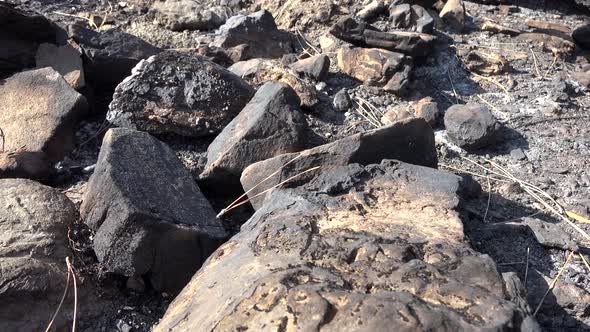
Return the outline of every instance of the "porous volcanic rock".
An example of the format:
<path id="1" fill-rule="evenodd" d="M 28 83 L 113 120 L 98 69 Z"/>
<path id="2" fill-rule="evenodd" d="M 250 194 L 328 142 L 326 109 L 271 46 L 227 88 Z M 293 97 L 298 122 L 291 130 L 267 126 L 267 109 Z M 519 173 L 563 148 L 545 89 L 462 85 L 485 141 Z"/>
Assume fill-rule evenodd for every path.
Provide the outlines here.
<path id="1" fill-rule="evenodd" d="M 173 331 L 204 330 L 211 331 L 283 329 L 313 331 L 345 331 L 352 330 L 387 331 L 394 327 L 398 331 L 518 330 L 531 315 L 506 299 L 503 280 L 490 257 L 472 250 L 464 237 L 463 225 L 455 208 L 458 202 L 457 192 L 461 186 L 461 177 L 433 169 L 387 160 L 378 165 L 361 166 L 357 164 L 336 167 L 294 188 L 273 190 L 271 199 L 242 227 L 241 232 L 217 250 L 168 308 L 167 313 L 153 331 Z M 220 276 L 233 276 L 219 283 Z"/>
<path id="2" fill-rule="evenodd" d="M 200 56 L 196 56 L 170 51 L 166 51 L 143 61 L 133 70 L 133 74 L 117 86 L 107 114 L 107 120 L 118 126 L 145 131 L 155 134 L 172 133 L 180 135 L 197 137 L 210 135 L 220 132 L 242 109 L 254 94 L 254 90 L 239 77 L 222 67 Z"/>
<path id="3" fill-rule="evenodd" d="M 145 132 L 116 128 L 108 131 L 105 135 L 95 170 L 88 184 L 80 211 L 82 219 L 95 233 L 93 247 L 98 259 L 108 271 L 128 277 L 148 277 L 155 289 L 171 293 L 179 291 L 218 244 L 225 235 L 223 228 L 215 218 L 215 213 L 182 163 L 168 146 Z"/>
<path id="4" fill-rule="evenodd" d="M 294 50 L 293 37 L 289 32 L 278 29 L 272 15 L 267 10 L 261 10 L 249 15 L 237 15 L 229 18 L 225 24 L 220 27 L 215 39 L 210 45 L 225 49 L 231 59 L 235 62 L 255 58 L 279 58 L 285 54 L 293 53 Z"/>
<path id="5" fill-rule="evenodd" d="M 59 73 L 50 67 L 32 70 L 19 73 L 12 76 L 0 83 L 0 104 L 2 108 L 0 115 L 0 127 L 3 133 L 3 152 L 12 153 L 18 153 L 29 152 L 28 157 L 38 157 L 39 161 L 44 160 L 53 164 L 62 159 L 73 147 L 73 136 L 74 126 L 79 118 L 87 111 L 88 105 L 86 99 L 72 88 Z M 30 173 L 25 169 L 21 168 L 22 173 L 35 178 L 43 177 L 47 170 L 43 169 Z"/>
<path id="6" fill-rule="evenodd" d="M 207 163 L 203 172 L 200 177 L 201 181 L 215 183 L 217 187 L 222 188 L 235 187 L 240 188 L 240 177 L 243 170 L 252 163 L 270 158 L 281 154 L 295 152 L 305 148 L 307 129 L 307 122 L 299 107 L 300 102 L 295 92 L 287 84 L 275 82 L 269 82 L 259 88 L 252 99 L 244 108 L 237 117 L 233 119 L 208 147 L 207 154 Z"/>
<path id="7" fill-rule="evenodd" d="M 67 197 L 57 190 L 27 179 L 0 179 L 0 264 L 2 273 L 0 273 L 0 331 L 44 331 L 61 300 L 66 283 L 67 268 L 65 259 L 70 253 L 68 238 L 68 229 L 77 219 L 76 207 Z M 70 312 L 62 309 L 53 324 L 55 330 L 65 330 L 71 322 Z M 68 296 L 64 305 L 69 308 L 73 297 Z"/>
<path id="8" fill-rule="evenodd" d="M 140 60 L 145 59 L 162 51 L 162 50 L 135 36 L 124 32 L 119 29 L 111 29 L 104 32 L 99 32 L 76 25 L 70 25 L 68 28 L 68 35 L 81 46 L 84 53 L 84 66 L 86 78 L 91 81 L 96 85 L 114 86 L 119 83 L 126 77 L 130 75 L 132 69 Z"/>
<path id="9" fill-rule="evenodd" d="M 431 167 L 437 167 L 437 159 L 433 129 L 422 119 L 414 118 L 396 122 L 389 126 L 349 136 L 336 141 L 297 153 L 285 154 L 253 164 L 246 168 L 242 174 L 241 181 L 244 191 L 248 191 L 263 180 L 269 177 L 263 185 L 249 193 L 249 197 L 253 197 L 264 190 L 302 172 L 321 165 L 320 169 L 298 177 L 296 181 L 304 181 L 315 174 L 329 172 L 334 167 L 356 163 L 363 165 L 380 162 L 384 159 L 398 159 L 409 163 Z M 250 200 L 255 209 L 262 206 L 266 194 Z"/>

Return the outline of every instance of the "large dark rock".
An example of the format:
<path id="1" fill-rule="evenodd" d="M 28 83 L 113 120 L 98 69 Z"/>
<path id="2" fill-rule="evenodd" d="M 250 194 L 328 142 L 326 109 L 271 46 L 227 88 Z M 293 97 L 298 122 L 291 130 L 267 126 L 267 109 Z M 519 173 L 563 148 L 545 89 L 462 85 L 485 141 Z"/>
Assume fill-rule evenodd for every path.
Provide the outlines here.
<path id="1" fill-rule="evenodd" d="M 577 44 L 581 47 L 585 49 L 590 49 L 590 24 L 585 24 L 576 28 L 572 33 L 572 37 Z"/>
<path id="2" fill-rule="evenodd" d="M 68 35 L 73 39 L 82 47 L 84 54 L 84 66 L 86 78 L 91 81 L 96 85 L 114 86 L 131 74 L 131 70 L 140 60 L 145 59 L 162 51 L 162 50 L 133 35 L 128 34 L 118 29 L 111 29 L 105 32 L 97 32 L 78 25 L 70 25 L 68 28 Z"/>
<path id="3" fill-rule="evenodd" d="M 174 31 L 191 30 L 210 30 L 215 29 L 222 25 L 232 14 L 232 10 L 226 6 L 216 6 L 214 1 L 207 1 L 210 3 L 203 3 L 203 1 L 191 0 L 157 0 L 152 5 L 151 10 L 158 22 L 167 28 Z"/>
<path id="4" fill-rule="evenodd" d="M 321 169 L 308 173 L 304 176 L 300 176 L 295 183 L 308 179 L 319 173 L 330 172 L 331 168 L 356 163 L 363 165 L 380 162 L 384 159 L 398 159 L 409 163 L 431 167 L 437 167 L 437 157 L 433 129 L 422 119 L 407 119 L 395 123 L 389 126 L 349 136 L 334 142 L 297 153 L 285 154 L 250 165 L 242 174 L 241 181 L 244 191 L 248 191 L 266 178 L 270 176 L 262 185 L 249 193 L 249 197 L 253 197 L 264 190 L 302 172 L 320 165 Z M 259 208 L 267 195 L 262 195 L 250 201 L 255 208 Z"/>
<path id="5" fill-rule="evenodd" d="M 330 33 L 336 37 L 357 46 L 364 47 L 380 48 L 392 51 L 399 52 L 413 56 L 426 56 L 430 54 L 436 38 L 431 35 L 422 33 L 401 31 L 383 32 L 364 22 L 358 22 L 350 17 L 344 17 L 331 27 Z"/>
<path id="6" fill-rule="evenodd" d="M 282 55 L 294 52 L 294 37 L 288 32 L 278 29 L 272 15 L 268 11 L 262 10 L 249 15 L 237 15 L 229 18 L 225 24 L 219 28 L 218 35 L 212 43 L 212 46 L 223 48 L 234 62 L 256 58 L 280 58 Z"/>
<path id="7" fill-rule="evenodd" d="M 11 166 L 0 165 L 0 177 L 7 176 L 8 173 L 19 174 L 26 177 L 41 178 L 48 172 L 47 167 L 63 158 L 73 147 L 74 127 L 77 121 L 87 110 L 88 106 L 85 98 L 73 89 L 58 72 L 50 67 L 22 72 L 14 75 L 0 83 L 0 104 L 2 108 L 0 115 L 0 127 L 4 136 L 1 140 L 3 152 L 22 155 L 26 153 L 26 158 L 22 159 L 19 166 L 15 164 Z M 36 159 L 44 168 L 28 167 L 27 163 L 35 163 Z M 24 164 L 25 159 L 29 160 Z"/>
<path id="8" fill-rule="evenodd" d="M 433 169 L 388 160 L 379 165 L 359 165 L 337 166 L 296 187 L 272 191 L 272 198 L 243 226 L 238 234 L 217 250 L 170 306 L 159 324 L 154 328 L 154 332 L 203 330 L 210 331 L 262 330 L 341 331 L 435 331 L 520 330 L 524 321 L 532 319 L 529 313 L 507 299 L 503 280 L 490 257 L 474 251 L 466 240 L 456 208 L 462 181 L 458 176 Z M 220 283 L 219 276 L 233 276 Z"/>
<path id="9" fill-rule="evenodd" d="M 204 171 L 201 175 L 201 180 L 221 188 L 240 188 L 240 177 L 243 170 L 249 165 L 281 154 L 294 152 L 304 149 L 307 134 L 307 125 L 305 117 L 299 108 L 299 99 L 294 91 L 287 84 L 275 82 L 268 82 L 260 88 L 252 99 L 240 113 L 237 117 L 232 120 L 210 145 L 207 152 L 207 163 Z"/>
<path id="10" fill-rule="evenodd" d="M 496 141 L 499 125 L 492 113 L 486 106 L 480 104 L 470 103 L 465 105 L 454 105 L 447 109 L 444 118 L 444 122 L 448 136 L 451 142 L 465 149 L 472 150 L 484 147 Z"/>
<path id="11" fill-rule="evenodd" d="M 77 219 L 76 207 L 67 197 L 57 190 L 29 180 L 21 179 L 0 179 L 0 264 L 1 268 L 0 279 L 0 331 L 44 331 L 59 304 L 66 285 L 67 268 L 65 258 L 71 254 L 68 239 L 68 229 Z M 71 320 L 70 313 L 72 295 L 66 299 L 65 304 L 53 325 L 55 331 L 67 330 Z"/>
<path id="12" fill-rule="evenodd" d="M 125 129 L 111 129 L 105 134 L 95 171 L 88 184 L 80 211 L 82 219 L 95 233 L 93 246 L 98 259 L 108 271 L 130 277 L 148 276 L 155 289 L 172 293 L 181 289 L 226 234 L 215 218 L 215 213 L 182 163 L 168 146 L 146 133 Z"/>
<path id="13" fill-rule="evenodd" d="M 15 9 L 13 5 L 2 2 L 0 6 L 0 78 L 6 77 L 13 73 L 20 71 L 26 68 L 31 68 L 35 66 L 35 56 L 38 46 L 42 43 L 49 43 L 56 44 L 62 41 L 61 35 L 65 32 L 60 33 L 60 29 L 53 23 L 41 15 L 26 12 L 21 10 Z"/>
<path id="14" fill-rule="evenodd" d="M 253 89 L 239 77 L 222 67 L 201 57 L 171 51 L 167 51 L 141 62 L 133 71 L 133 74 L 117 86 L 107 114 L 107 120 L 118 126 L 136 129 L 156 134 L 171 133 L 186 136 L 205 136 L 220 132 L 242 109 L 248 102 L 254 93 Z"/>

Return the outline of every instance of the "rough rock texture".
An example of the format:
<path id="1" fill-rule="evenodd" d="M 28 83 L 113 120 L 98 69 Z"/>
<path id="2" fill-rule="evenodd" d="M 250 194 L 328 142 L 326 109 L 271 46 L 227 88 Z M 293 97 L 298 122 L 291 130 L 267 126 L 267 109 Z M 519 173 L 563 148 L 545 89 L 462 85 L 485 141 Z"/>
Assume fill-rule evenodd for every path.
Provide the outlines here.
<path id="1" fill-rule="evenodd" d="M 86 112 L 88 106 L 85 98 L 70 87 L 60 74 L 50 67 L 18 73 L 0 83 L 0 104 L 2 108 L 0 115 L 0 127 L 4 134 L 3 145 L 5 152 L 31 152 L 44 159 L 54 163 L 60 160 L 73 148 L 73 134 L 74 126 L 78 118 Z M 37 178 L 39 174 L 28 174 Z"/>
<path id="2" fill-rule="evenodd" d="M 503 280 L 490 257 L 474 252 L 464 239 L 463 226 L 455 210 L 461 179 L 449 173 L 388 160 L 379 165 L 361 166 L 357 164 L 336 167 L 330 172 L 325 172 L 298 188 L 273 191 L 273 197 L 242 227 L 241 232 L 216 251 L 171 305 L 154 331 L 219 330 L 268 330 L 341 331 L 356 330 L 379 331 L 421 331 L 518 330 L 528 314 L 506 299 Z M 219 276 L 234 276 L 220 283 Z"/>
<path id="3" fill-rule="evenodd" d="M 345 17 L 340 20 L 330 29 L 330 33 L 336 37 L 352 44 L 363 47 L 381 48 L 414 56 L 425 56 L 430 54 L 434 42 L 436 38 L 431 35 L 422 33 L 401 31 L 383 32 L 363 22 L 359 23 L 350 17 Z"/>
<path id="4" fill-rule="evenodd" d="M 293 53 L 294 49 L 293 39 L 292 35 L 288 32 L 278 29 L 272 15 L 265 10 L 261 10 L 250 15 L 237 15 L 229 18 L 225 24 L 219 28 L 218 35 L 211 45 L 217 47 L 224 48 L 230 57 L 234 62 L 256 58 L 278 58 L 285 54 Z"/>
<path id="5" fill-rule="evenodd" d="M 69 85 L 78 90 L 85 86 L 84 70 L 80 52 L 70 45 L 59 46 L 48 43 L 42 43 L 38 49 L 35 58 L 37 68 L 51 67 L 61 74 Z"/>
<path id="6" fill-rule="evenodd" d="M 437 168 L 437 158 L 434 140 L 434 134 L 430 126 L 422 119 L 407 119 L 382 128 L 349 136 L 334 142 L 296 153 L 282 155 L 256 163 L 246 168 L 242 174 L 241 181 L 243 188 L 247 191 L 276 171 L 282 169 L 265 181 L 263 185 L 248 194 L 251 198 L 260 192 L 291 177 L 316 166 L 322 166 L 319 170 L 309 172 L 304 176 L 297 177 L 297 181 L 304 181 L 315 174 L 330 172 L 330 168 L 353 163 L 364 165 L 372 163 L 378 163 L 385 159 L 397 159 L 414 164 Z M 256 209 L 261 206 L 265 196 L 263 195 L 250 201 Z M 291 162 L 288 166 L 282 167 L 289 162 Z"/>
<path id="7" fill-rule="evenodd" d="M 248 80 L 253 86 L 257 86 L 269 81 L 275 81 L 287 84 L 296 92 L 301 102 L 302 107 L 310 108 L 316 105 L 319 101 L 318 93 L 315 87 L 315 80 L 309 78 L 304 76 L 300 78 L 296 71 L 283 64 L 279 60 L 261 59 L 254 59 L 250 60 L 237 62 L 228 69 L 239 76 Z"/>
<path id="8" fill-rule="evenodd" d="M 201 57 L 170 51 L 166 51 L 141 62 L 133 70 L 133 74 L 117 86 L 107 116 L 108 121 L 118 126 L 136 129 L 156 134 L 171 133 L 187 136 L 205 136 L 220 132 L 242 109 L 248 102 L 254 93 L 253 89 L 239 77 L 220 66 Z"/>
<path id="9" fill-rule="evenodd" d="M 34 67 L 35 63 L 35 56 L 39 44 L 44 43 L 50 43 L 57 44 L 59 40 L 59 29 L 51 22 L 43 16 L 18 10 L 8 3 L 0 3 L 0 78 L 6 77 L 15 72 L 28 68 Z"/>
<path id="10" fill-rule="evenodd" d="M 59 191 L 30 180 L 20 179 L 1 179 L 0 184 L 0 264 L 1 268 L 0 279 L 0 331 L 44 331 L 60 301 L 66 284 L 66 256 L 70 255 L 67 233 L 69 228 L 77 219 L 77 212 L 73 203 Z M 70 313 L 62 308 L 53 326 L 58 330 L 66 329 L 70 319 Z M 64 305 L 70 308 L 71 295 Z"/>
<path id="11" fill-rule="evenodd" d="M 135 36 L 125 33 L 118 29 L 111 29 L 105 32 L 98 32 L 76 25 L 72 25 L 68 27 L 68 35 L 73 39 L 82 47 L 84 54 L 84 66 L 86 78 L 96 84 L 102 84 L 110 86 L 114 86 L 120 82 L 131 73 L 132 68 L 141 60 L 161 52 L 162 50 Z"/>
<path id="12" fill-rule="evenodd" d="M 213 3 L 204 3 L 200 0 L 158 0 L 153 3 L 151 10 L 155 15 L 156 20 L 167 28 L 174 31 L 191 30 L 210 30 L 215 29 L 222 25 L 232 14 L 232 10 L 225 6 L 217 6 Z"/>
<path id="13" fill-rule="evenodd" d="M 30 152 L 20 149 L 18 151 L 4 152 L 0 152 L 0 178 L 29 178 L 41 180 L 46 179 L 51 174 L 52 164 L 46 157 L 45 153 L 41 152 Z"/>
<path id="14" fill-rule="evenodd" d="M 415 112 L 415 116 L 418 117 L 423 118 L 433 127 L 435 126 L 438 118 L 439 118 L 440 114 L 439 108 L 437 103 L 430 97 L 426 97 L 413 104 L 413 107 Z"/>
<path id="15" fill-rule="evenodd" d="M 172 293 L 181 289 L 217 245 L 219 240 L 225 236 L 225 232 L 215 218 L 215 213 L 182 163 L 168 146 L 146 133 L 125 129 L 111 129 L 105 135 L 95 170 L 88 184 L 80 211 L 82 218 L 88 226 L 96 232 L 94 238 L 94 250 L 100 262 L 111 272 L 130 277 L 148 276 L 155 289 Z"/>
<path id="16" fill-rule="evenodd" d="M 330 60 L 328 56 L 324 54 L 321 54 L 297 61 L 289 66 L 298 73 L 306 75 L 316 80 L 320 81 L 324 80 L 329 71 L 330 65 Z"/>
<path id="17" fill-rule="evenodd" d="M 243 170 L 249 165 L 281 154 L 294 152 L 304 149 L 307 134 L 307 123 L 305 117 L 299 108 L 300 101 L 294 91 L 285 83 L 269 82 L 259 88 L 252 100 L 244 108 L 237 117 L 233 119 L 208 147 L 207 154 L 207 163 L 203 172 L 200 177 L 202 181 L 215 183 L 220 187 L 235 187 L 240 188 L 240 177 Z"/>
<path id="18" fill-rule="evenodd" d="M 384 90 L 400 94 L 404 92 L 408 85 L 413 66 L 413 62 L 411 58 L 399 53 L 376 48 L 340 48 L 337 53 L 338 65 L 341 71 L 369 85 L 379 85 L 384 87 Z"/>
<path id="19" fill-rule="evenodd" d="M 389 14 L 392 24 L 395 28 L 424 33 L 432 33 L 434 26 L 434 20 L 430 13 L 422 7 L 418 5 L 403 4 L 399 5 L 390 6 L 389 10 Z"/>
<path id="20" fill-rule="evenodd" d="M 499 125 L 489 109 L 483 105 L 472 103 L 464 105 L 452 105 L 446 112 L 444 118 L 444 122 L 449 139 L 460 147 L 471 150 L 480 148 L 490 144 L 496 141 Z"/>

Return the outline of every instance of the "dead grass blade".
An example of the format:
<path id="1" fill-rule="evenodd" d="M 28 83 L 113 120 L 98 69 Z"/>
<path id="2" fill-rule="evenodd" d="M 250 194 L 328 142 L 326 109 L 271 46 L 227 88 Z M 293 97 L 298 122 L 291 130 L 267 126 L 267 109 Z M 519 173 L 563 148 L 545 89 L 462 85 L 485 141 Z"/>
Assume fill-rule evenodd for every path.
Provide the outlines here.
<path id="1" fill-rule="evenodd" d="M 376 115 L 371 111 L 369 106 L 365 106 L 365 102 L 361 99 L 359 97 L 358 101 L 353 99 L 354 103 L 358 106 L 356 109 L 357 112 L 375 128 L 378 128 L 382 126 L 380 119 L 376 118 Z"/>
<path id="2" fill-rule="evenodd" d="M 49 332 L 56 318 L 59 313 L 67 295 L 68 290 L 69 288 L 70 280 L 69 261 L 67 257 L 66 258 L 66 263 L 68 267 L 68 271 L 67 275 L 66 286 L 63 294 L 59 304 L 47 327 L 45 331 L 45 332 Z"/>

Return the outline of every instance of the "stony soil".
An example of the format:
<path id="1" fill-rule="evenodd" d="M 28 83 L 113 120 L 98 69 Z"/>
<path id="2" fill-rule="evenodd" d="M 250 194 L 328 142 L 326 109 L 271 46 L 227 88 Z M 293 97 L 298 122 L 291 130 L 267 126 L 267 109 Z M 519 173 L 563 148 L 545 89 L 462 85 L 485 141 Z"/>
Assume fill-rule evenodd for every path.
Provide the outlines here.
<path id="1" fill-rule="evenodd" d="M 496 5 L 465 2 L 470 22 L 466 32 L 459 34 L 436 32 L 440 39 L 435 52 L 416 68 L 410 94 L 407 98 L 399 98 L 375 88 L 368 87 L 340 73 L 335 64 L 335 54 L 328 54 L 332 59 L 332 67 L 320 94 L 320 103 L 307 117 L 315 132 L 328 142 L 354 133 L 371 129 L 356 107 L 345 113 L 335 112 L 331 106 L 331 96 L 346 87 L 355 100 L 365 99 L 382 112 L 390 105 L 405 105 L 424 96 L 432 96 L 443 110 L 456 103 L 474 102 L 487 104 L 503 126 L 500 143 L 471 154 L 466 154 L 448 142 L 440 125 L 437 132 L 440 169 L 471 171 L 482 175 L 486 172 L 462 157 L 466 157 L 483 164 L 488 159 L 504 167 L 517 178 L 532 183 L 548 193 L 567 209 L 587 218 L 590 214 L 590 174 L 590 139 L 587 133 L 588 128 L 590 99 L 586 90 L 568 91 L 564 77 L 588 63 L 588 55 L 581 52 L 568 58 L 556 57 L 542 46 L 504 35 L 480 31 L 476 27 L 477 22 L 485 17 L 511 27 L 522 27 L 525 19 L 536 19 L 560 24 L 573 28 L 585 21 L 588 13 L 567 5 L 554 6 L 529 0 L 518 12 L 503 13 Z M 530 306 L 536 308 L 548 286 L 564 263 L 569 253 L 559 249 L 549 249 L 539 245 L 530 232 L 498 224 L 535 214 L 546 221 L 558 221 L 527 193 L 504 183 L 477 177 L 485 194 L 463 204 L 463 218 L 468 236 L 475 250 L 491 255 L 501 272 L 515 271 L 526 284 Z M 169 301 L 167 297 L 152 291 L 142 294 L 127 289 L 121 279 L 101 273 L 89 245 L 90 231 L 81 224 L 74 234 L 75 262 L 83 281 L 98 285 L 99 296 L 114 300 L 112 306 L 104 308 L 104 320 L 80 323 L 80 329 L 88 331 L 147 331 L 163 314 Z M 103 15 L 106 11 L 113 24 L 162 48 L 181 49 L 189 52 L 207 38 L 207 34 L 199 32 L 171 32 L 156 25 L 147 10 L 147 1 L 134 0 L 110 6 L 106 1 L 76 1 L 72 0 L 28 1 L 22 0 L 22 7 L 39 11 L 58 22 L 86 21 L 72 16 L 83 12 Z M 77 148 L 61 165 L 61 176 L 54 182 L 78 205 L 98 155 L 102 135 L 109 125 L 103 119 L 110 92 L 97 93 L 94 115 L 80 124 L 76 137 Z M 590 276 L 579 256 L 575 256 L 565 269 L 555 291 L 549 294 L 536 317 L 545 330 L 590 330 L 590 315 L 588 304 L 567 296 L 559 298 L 554 295 L 564 281 L 577 287 L 585 297 L 590 290 Z M 487 80 L 467 72 L 458 53 L 464 49 L 501 53 L 508 59 L 511 69 Z M 172 147 L 196 177 L 204 166 L 204 153 L 211 139 L 193 139 L 174 137 Z M 249 217 L 249 210 L 227 217 L 226 226 L 233 231 Z M 306 31 L 308 40 L 317 46 L 319 35 L 326 31 L 315 26 Z M 229 197 L 213 206 L 219 210 L 233 198 Z M 564 226 L 566 231 L 578 237 L 572 229 Z M 590 226 L 582 225 L 583 230 L 590 231 Z M 520 157 L 517 149 L 521 149 L 525 155 Z M 385 22 L 375 22 L 377 27 Z"/>

